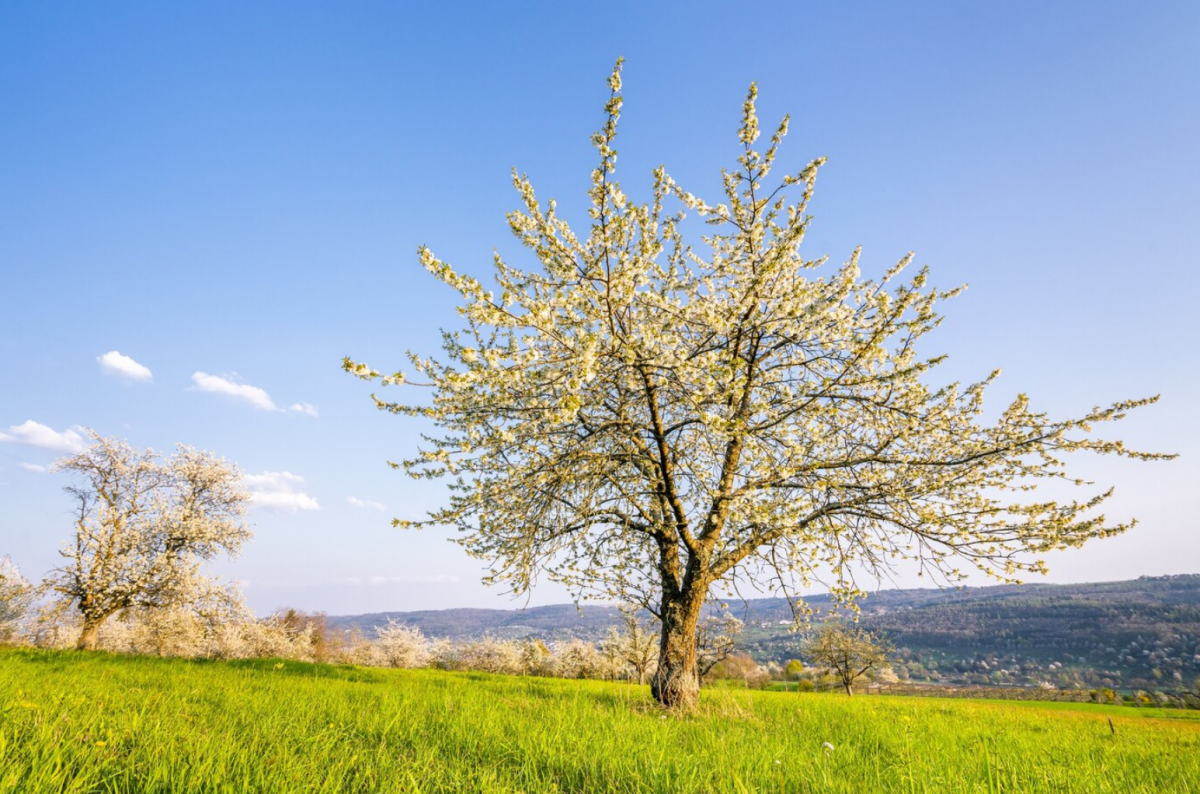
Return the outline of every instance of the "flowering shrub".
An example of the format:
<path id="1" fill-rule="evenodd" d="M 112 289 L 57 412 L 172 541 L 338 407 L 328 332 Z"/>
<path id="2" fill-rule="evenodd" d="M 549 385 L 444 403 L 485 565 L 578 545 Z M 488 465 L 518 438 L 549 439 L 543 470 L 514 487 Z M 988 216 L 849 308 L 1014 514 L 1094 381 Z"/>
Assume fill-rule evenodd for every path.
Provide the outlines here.
<path id="1" fill-rule="evenodd" d="M 401 668 L 418 668 L 427 666 L 432 656 L 430 644 L 418 628 L 408 626 L 389 620 L 388 626 L 377 629 L 375 641 L 365 646 L 367 653 L 359 655 L 367 665 Z"/>

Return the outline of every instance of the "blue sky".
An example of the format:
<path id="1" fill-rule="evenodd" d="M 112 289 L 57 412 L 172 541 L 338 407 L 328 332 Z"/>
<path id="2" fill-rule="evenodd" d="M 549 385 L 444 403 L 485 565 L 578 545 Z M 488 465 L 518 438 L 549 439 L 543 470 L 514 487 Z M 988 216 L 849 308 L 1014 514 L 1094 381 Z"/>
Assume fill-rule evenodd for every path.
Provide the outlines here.
<path id="1" fill-rule="evenodd" d="M 941 286 L 970 283 L 930 346 L 952 355 L 942 377 L 970 379 L 1003 367 L 994 405 L 1023 390 L 1051 413 L 1076 413 L 1098 403 L 1162 392 L 1163 402 L 1128 419 L 1117 435 L 1148 448 L 1182 454 L 1168 465 L 1079 459 L 1078 471 L 1118 488 L 1109 514 L 1143 521 L 1132 533 L 1051 558 L 1051 581 L 1082 581 L 1198 571 L 1200 545 L 1193 498 L 1200 473 L 1195 303 L 1200 235 L 1200 6 L 1195 3 L 799 3 L 719 4 L 81 3 L 16 2 L 0 5 L 0 433 L 0 547 L 34 577 L 57 564 L 56 548 L 70 531 L 62 478 L 32 470 L 53 461 L 72 427 L 85 426 L 161 450 L 185 442 L 235 460 L 266 495 L 253 512 L 256 540 L 222 573 L 246 580 L 249 600 L 260 612 L 284 605 L 338 612 L 513 605 L 477 582 L 482 569 L 439 531 L 404 532 L 388 524 L 440 502 L 440 488 L 390 471 L 384 461 L 411 454 L 419 427 L 372 410 L 365 387 L 338 369 L 345 354 L 384 368 L 400 366 L 405 348 L 435 353 L 439 327 L 455 323 L 452 295 L 422 271 L 413 252 L 422 243 L 466 272 L 486 276 L 493 245 L 520 261 L 503 216 L 517 204 L 508 179 L 515 165 L 580 218 L 608 71 L 618 54 L 627 58 L 619 169 L 624 186 L 638 196 L 659 162 L 690 191 L 711 195 L 735 156 L 740 105 L 750 80 L 758 80 L 764 127 L 789 111 L 794 121 L 782 158 L 794 166 L 825 155 L 806 251 L 842 261 L 861 243 L 865 270 L 878 273 L 912 249 Z M 151 370 L 147 381 L 129 364 L 106 367 L 97 359 L 114 350 Z M 564 592 L 545 584 L 531 602 L 563 602 Z"/>

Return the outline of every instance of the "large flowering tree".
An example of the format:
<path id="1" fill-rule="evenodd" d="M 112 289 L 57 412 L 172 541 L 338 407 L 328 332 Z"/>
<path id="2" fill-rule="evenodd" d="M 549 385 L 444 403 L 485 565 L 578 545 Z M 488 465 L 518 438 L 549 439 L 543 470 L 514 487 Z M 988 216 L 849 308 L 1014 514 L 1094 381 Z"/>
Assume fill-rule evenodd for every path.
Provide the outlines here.
<path id="1" fill-rule="evenodd" d="M 121 440 L 91 434 L 91 445 L 81 453 L 58 460 L 54 469 L 72 475 L 76 481 L 66 489 L 75 503 L 74 537 L 60 551 L 66 563 L 51 574 L 47 584 L 81 613 L 82 625 L 78 648 L 95 649 L 100 628 L 109 617 L 120 612 L 188 608 L 222 594 L 202 569 L 202 563 L 223 553 L 236 554 L 251 534 L 243 519 L 249 498 L 236 467 L 212 454 L 181 445 L 175 455 L 163 461 L 153 450 L 137 450 Z"/>
<path id="2" fill-rule="evenodd" d="M 449 502 L 413 525 L 455 525 L 464 548 L 493 565 L 489 579 L 523 592 L 543 573 L 588 595 L 638 600 L 661 620 L 660 659 L 651 689 L 661 703 L 687 707 L 698 692 L 696 636 L 702 605 L 712 589 L 744 582 L 783 592 L 818 575 L 832 576 L 833 592 L 847 602 L 855 598 L 854 571 L 881 572 L 904 560 L 955 581 L 973 566 L 1006 581 L 1042 568 L 1041 554 L 1126 530 L 1093 511 L 1112 491 L 1067 501 L 1034 498 L 1029 489 L 1038 480 L 1074 483 L 1064 470 L 1063 454 L 1079 450 L 1149 459 L 1162 458 L 1089 436 L 1091 430 L 1157 398 L 1123 402 L 1062 420 L 1034 411 L 1023 394 L 991 422 L 983 420 L 983 394 L 998 372 L 977 383 L 932 386 L 931 370 L 942 360 L 919 355 L 920 339 L 940 323 L 937 304 L 955 294 L 929 287 L 925 269 L 909 277 L 910 254 L 875 281 L 860 276 L 857 251 L 839 268 L 805 258 L 800 249 L 811 220 L 806 211 L 823 158 L 768 183 L 789 123 L 785 117 L 762 152 L 753 85 L 743 107 L 737 168 L 722 172 L 725 196 L 715 205 L 693 195 L 657 168 L 649 203 L 634 203 L 615 180 L 617 122 L 622 104 L 619 62 L 611 77 L 605 125 L 592 139 L 601 156 L 589 187 L 591 226 L 582 238 L 558 215 L 555 202 L 540 203 L 528 178 L 513 173 L 523 208 L 508 215 L 513 234 L 531 251 L 536 266 L 522 270 L 494 255 L 496 290 L 453 269 L 425 247 L 418 250 L 424 268 L 461 294 L 464 328 L 445 334 L 441 361 L 409 353 L 415 381 L 346 358 L 348 372 L 389 385 L 416 383 L 432 387 L 428 401 L 374 400 L 381 410 L 431 419 L 436 431 L 415 456 L 396 465 L 417 478 L 449 478 Z M 693 246 L 684 240 L 684 216 L 690 211 L 708 226 Z"/>

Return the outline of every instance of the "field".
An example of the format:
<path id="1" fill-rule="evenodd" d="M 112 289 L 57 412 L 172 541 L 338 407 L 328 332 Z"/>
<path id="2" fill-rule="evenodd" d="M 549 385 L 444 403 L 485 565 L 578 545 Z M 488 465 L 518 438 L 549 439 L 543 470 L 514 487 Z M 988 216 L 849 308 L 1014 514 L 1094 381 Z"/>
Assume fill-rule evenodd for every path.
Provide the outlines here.
<path id="1" fill-rule="evenodd" d="M 646 689 L 624 684 L 423 671 L 393 671 L 266 661 L 228 663 L 14 650 L 0 652 L 0 792 L 575 792 L 1179 792 L 1200 791 L 1200 721 L 1195 713 L 1069 704 L 1037 704 L 713 690 L 705 692 L 698 712 L 682 717 L 665 714 L 650 702 Z"/>

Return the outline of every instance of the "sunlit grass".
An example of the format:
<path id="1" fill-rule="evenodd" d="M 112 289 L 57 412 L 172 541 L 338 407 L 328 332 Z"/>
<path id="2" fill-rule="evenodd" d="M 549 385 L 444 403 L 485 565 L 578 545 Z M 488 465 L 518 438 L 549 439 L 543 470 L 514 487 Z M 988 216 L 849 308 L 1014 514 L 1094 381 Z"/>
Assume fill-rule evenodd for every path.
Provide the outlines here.
<path id="1" fill-rule="evenodd" d="M 425 671 L 391 671 L 276 662 L 225 663 L 25 651 L 0 651 L 0 792 L 538 792 L 595 791 L 638 792 L 1183 792 L 1200 790 L 1200 721 L 1145 716 L 1136 710 L 1082 705 L 979 702 L 918 698 L 823 695 L 726 690 L 705 692 L 698 713 L 678 718 L 654 707 L 646 690 L 632 685 Z"/>

